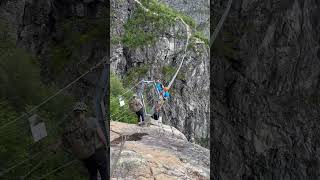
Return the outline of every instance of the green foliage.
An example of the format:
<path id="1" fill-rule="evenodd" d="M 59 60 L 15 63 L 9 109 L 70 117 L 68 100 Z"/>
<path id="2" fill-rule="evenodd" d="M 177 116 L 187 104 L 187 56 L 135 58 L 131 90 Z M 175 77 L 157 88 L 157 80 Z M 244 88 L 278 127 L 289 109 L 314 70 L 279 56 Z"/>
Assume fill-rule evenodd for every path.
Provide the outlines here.
<path id="1" fill-rule="evenodd" d="M 100 19 L 96 18 L 80 17 L 72 17 L 74 18 L 67 19 L 61 22 L 61 25 L 64 31 L 64 37 L 67 38 L 65 41 L 69 41 L 72 45 L 80 46 L 85 44 L 88 43 L 96 42 L 106 44 L 106 38 L 107 32 L 106 30 L 107 28 L 105 24 L 106 18 L 102 18 Z"/>
<path id="2" fill-rule="evenodd" d="M 133 91 L 128 91 L 128 90 L 128 89 L 124 87 L 121 81 L 115 74 L 111 73 L 110 82 L 110 102 L 111 120 L 130 123 L 137 123 L 137 118 L 135 114 L 130 110 L 128 105 L 131 98 L 132 98 L 133 92 Z M 119 99 L 120 95 L 125 94 L 123 93 L 127 92 L 127 91 L 129 92 L 122 96 L 120 96 L 124 99 L 125 103 L 125 106 L 121 107 L 120 108 Z"/>
<path id="3" fill-rule="evenodd" d="M 21 110 L 22 106 L 26 104 L 31 104 L 39 102 L 42 93 L 44 89 L 40 81 L 39 69 L 36 61 L 23 50 L 15 48 L 11 48 L 10 50 L 0 55 L 0 97 L 4 98 L 13 106 Z"/>
<path id="4" fill-rule="evenodd" d="M 117 44 L 121 43 L 122 39 L 120 36 L 112 36 L 110 37 L 111 39 L 111 44 Z"/>
<path id="5" fill-rule="evenodd" d="M 209 43 L 208 37 L 207 39 L 204 34 L 202 34 L 204 33 L 200 31 L 196 31 L 193 35 L 193 37 L 195 37 L 203 41 L 203 43 L 204 41 L 207 46 Z"/>
<path id="6" fill-rule="evenodd" d="M 79 57 L 76 53 L 82 52 L 80 51 L 89 45 L 95 46 L 98 45 L 102 48 L 106 48 L 107 42 L 107 30 L 105 24 L 106 18 L 97 19 L 85 17 L 81 18 L 77 17 L 78 18 L 73 18 L 67 19 L 61 22 L 57 25 L 63 32 L 61 40 L 51 41 L 51 49 L 49 53 L 50 61 L 49 67 L 52 74 L 59 77 L 63 77 L 64 68 L 69 65 L 74 64 L 80 61 Z"/>
<path id="7" fill-rule="evenodd" d="M 6 128 L 1 130 L 0 134 L 0 169 L 6 169 L 26 159 L 34 156 L 34 158 L 18 166 L 5 174 L 6 178 L 10 179 L 14 177 L 26 175 L 26 174 L 43 160 L 43 164 L 34 170 L 29 176 L 30 179 L 34 179 L 41 176 L 63 164 L 65 162 L 69 161 L 72 157 L 61 150 L 58 151 L 57 154 L 50 153 L 48 147 L 53 143 L 57 143 L 58 131 L 59 131 L 58 126 L 62 117 L 56 118 L 61 110 L 64 102 L 58 102 L 61 100 L 55 100 L 58 106 L 41 108 L 37 113 L 41 116 L 46 124 L 46 128 L 48 133 L 47 137 L 35 143 L 33 142 L 31 133 L 29 129 L 29 125 L 27 117 L 20 119 Z M 85 175 L 80 171 L 84 171 L 83 167 L 79 164 L 58 172 L 47 177 L 47 179 L 70 179 L 70 177 L 79 177 L 79 179 L 84 179 Z M 5 100 L 0 103 L 0 121 L 2 125 L 17 118 L 22 113 L 17 113 Z M 68 110 L 69 108 L 64 109 Z M 32 108 L 30 107 L 26 109 Z"/>
<path id="8" fill-rule="evenodd" d="M 36 60 L 25 51 L 16 47 L 10 37 L 2 37 L 4 41 L 0 41 L 0 46 L 6 49 L 0 48 L 1 52 L 0 57 L 0 128 L 10 122 L 12 122 L 0 131 L 0 167 L 1 171 L 6 169 L 16 164 L 41 152 L 38 156 L 20 165 L 3 175 L 0 179 L 17 179 L 26 174 L 43 160 L 43 163 L 30 174 L 27 178 L 35 179 L 56 168 L 72 157 L 61 150 L 56 154 L 49 153 L 48 148 L 52 143 L 56 143 L 61 131 L 60 125 L 62 121 L 62 117 L 70 110 L 73 99 L 71 96 L 64 94 L 57 96 L 31 114 L 36 113 L 42 117 L 46 125 L 48 136 L 40 141 L 35 143 L 33 141 L 27 116 L 16 120 L 16 118 L 21 116 L 23 112 L 29 111 L 33 107 L 52 95 L 58 90 L 54 85 L 46 86 L 41 83 L 39 66 Z M 80 164 L 69 167 L 64 171 L 60 171 L 47 177 L 46 179 L 70 179 L 70 177 L 78 177 L 75 179 L 84 179 L 85 175 L 81 171 L 85 172 Z"/>
<path id="9" fill-rule="evenodd" d="M 174 74 L 176 70 L 174 67 L 170 66 L 164 66 L 162 69 L 162 73 L 164 76 L 164 78 L 167 82 L 170 81 L 170 80 Z"/>
<path id="10" fill-rule="evenodd" d="M 168 65 L 169 66 L 164 66 L 162 69 L 162 73 L 164 77 L 164 80 L 167 82 L 169 82 L 174 75 L 176 73 L 177 69 L 173 67 Z M 183 69 L 180 69 L 180 71 L 177 76 L 177 79 L 181 80 L 185 80 L 186 79 L 185 74 L 185 72 L 183 72 Z"/>
<path id="11" fill-rule="evenodd" d="M 131 68 L 128 72 L 125 78 L 124 79 L 124 83 L 125 85 L 134 84 L 134 83 L 139 81 L 139 79 L 145 76 L 145 75 L 148 71 L 150 67 L 149 65 L 144 64 L 144 65 L 137 67 Z M 129 87 L 128 85 L 127 87 Z"/>
<path id="12" fill-rule="evenodd" d="M 179 12 L 176 10 L 172 8 L 167 5 L 156 0 L 142 0 L 141 3 L 152 12 L 156 13 L 165 18 L 168 18 L 168 20 L 172 20 L 176 18 L 180 18 L 184 20 L 186 24 L 188 24 L 190 27 L 195 28 L 196 24 L 194 20 L 191 17 Z"/>
<path id="13" fill-rule="evenodd" d="M 57 46 L 52 48 L 50 64 L 49 67 L 53 70 L 52 74 L 57 74 L 55 75 L 62 73 L 64 69 L 63 67 L 67 64 L 70 59 L 71 59 L 72 51 L 70 48 L 66 47 L 61 47 Z"/>
<path id="14" fill-rule="evenodd" d="M 30 144 L 30 138 L 26 138 L 25 134 L 26 135 L 29 134 L 27 130 L 21 125 L 26 125 L 26 122 L 23 122 L 19 124 L 14 124 L 11 126 L 7 128 L 1 130 L 0 135 L 0 168 L 1 168 L 3 164 L 7 163 L 12 162 L 12 159 L 14 159 L 26 156 L 27 154 L 26 147 L 27 149 L 29 142 Z M 1 126 L 17 118 L 17 114 L 9 105 L 6 101 L 2 101 L 1 103 L 0 101 L 0 124 Z"/>
<path id="15" fill-rule="evenodd" d="M 1 18 L 0 20 L 0 55 L 5 54 L 3 53 L 8 53 L 12 47 L 14 47 L 13 39 L 10 35 L 8 28 L 5 24 L 6 23 L 1 22 Z"/>
<path id="16" fill-rule="evenodd" d="M 140 7 L 139 6 L 135 12 L 134 11 L 133 17 L 128 20 L 124 26 L 125 32 L 124 36 L 122 37 L 122 41 L 127 47 L 131 48 L 135 48 L 154 43 L 160 35 L 165 33 L 169 27 L 173 25 L 176 20 L 176 18 L 180 18 L 184 20 L 190 27 L 195 27 L 195 23 L 192 18 L 181 13 L 173 9 L 162 3 L 155 0 L 144 0 L 140 2 L 151 11 L 147 12 Z M 159 15 L 152 14 L 154 13 Z"/>

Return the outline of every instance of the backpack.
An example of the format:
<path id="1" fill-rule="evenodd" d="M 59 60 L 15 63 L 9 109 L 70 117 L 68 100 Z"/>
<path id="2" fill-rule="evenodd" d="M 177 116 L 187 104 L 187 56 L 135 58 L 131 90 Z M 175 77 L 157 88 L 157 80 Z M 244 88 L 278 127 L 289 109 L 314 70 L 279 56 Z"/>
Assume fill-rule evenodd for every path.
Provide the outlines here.
<path id="1" fill-rule="evenodd" d="M 72 127 L 72 124 L 63 135 L 63 141 L 65 145 L 69 148 L 74 156 L 80 160 L 88 158 L 95 153 L 96 148 L 95 147 L 95 142 L 96 130 L 92 128 L 90 128 L 86 125 L 79 127 Z"/>
<path id="2" fill-rule="evenodd" d="M 135 112 L 138 112 L 142 107 L 142 106 L 139 101 L 140 100 L 134 99 L 132 99 L 129 104 L 130 111 L 131 110 Z"/>

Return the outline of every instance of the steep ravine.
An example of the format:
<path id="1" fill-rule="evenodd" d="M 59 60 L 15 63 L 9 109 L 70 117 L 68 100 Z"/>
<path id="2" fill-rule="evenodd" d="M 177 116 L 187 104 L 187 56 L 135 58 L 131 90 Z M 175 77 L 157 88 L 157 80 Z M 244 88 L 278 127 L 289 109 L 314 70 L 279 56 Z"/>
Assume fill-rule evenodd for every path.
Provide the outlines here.
<path id="1" fill-rule="evenodd" d="M 294 0 L 290 1 L 266 0 L 253 1 L 247 0 L 233 1 L 232 8 L 220 34 L 211 51 L 212 58 L 211 65 L 211 91 L 212 141 L 211 148 L 213 152 L 211 159 L 214 168 L 212 174 L 214 179 L 234 180 L 241 179 L 286 179 L 290 180 L 311 179 L 320 179 L 320 147 L 319 134 L 320 96 L 319 92 L 320 80 L 320 6 L 319 1 L 311 0 Z M 227 1 L 217 0 L 212 3 L 212 26 L 216 25 L 217 21 L 222 15 L 221 10 L 225 9 Z"/>
<path id="2" fill-rule="evenodd" d="M 173 97 L 165 107 L 165 111 L 168 119 L 164 118 L 164 123 L 172 125 L 184 133 L 189 140 L 193 140 L 203 145 L 208 145 L 209 137 L 209 84 L 209 67 L 208 50 L 204 44 L 197 44 L 195 50 L 188 50 L 186 58 L 181 71 L 172 88 L 172 93 Z M 156 78 L 165 79 L 164 69 L 169 67 L 174 70 L 178 67 L 183 55 L 184 44 L 186 44 L 185 39 L 176 39 L 169 34 L 159 34 L 158 41 L 154 44 L 136 48 L 128 48 L 121 42 L 111 44 L 111 69 L 120 76 L 125 78 L 131 70 L 143 67 L 147 69 L 145 74 L 141 77 L 154 79 Z M 112 37 L 121 37 L 125 32 L 124 26 L 137 8 L 137 4 L 133 1 L 120 1 L 122 2 L 112 1 L 111 34 Z M 176 29 L 171 29 L 170 32 L 173 33 L 178 30 L 186 34 L 183 24 L 176 22 Z M 188 3 L 190 7 L 191 0 Z M 166 3 L 171 4 L 168 1 Z"/>

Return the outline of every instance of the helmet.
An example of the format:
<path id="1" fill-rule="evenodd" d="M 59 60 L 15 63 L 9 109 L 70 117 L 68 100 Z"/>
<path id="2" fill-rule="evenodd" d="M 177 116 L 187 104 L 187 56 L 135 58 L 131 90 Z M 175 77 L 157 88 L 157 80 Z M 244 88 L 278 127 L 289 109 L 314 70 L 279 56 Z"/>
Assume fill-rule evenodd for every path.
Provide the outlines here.
<path id="1" fill-rule="evenodd" d="M 74 104 L 73 111 L 79 110 L 82 111 L 87 111 L 87 107 L 85 103 L 81 102 L 78 102 Z"/>
<path id="2" fill-rule="evenodd" d="M 164 91 L 168 91 L 170 89 L 168 87 L 164 87 Z"/>

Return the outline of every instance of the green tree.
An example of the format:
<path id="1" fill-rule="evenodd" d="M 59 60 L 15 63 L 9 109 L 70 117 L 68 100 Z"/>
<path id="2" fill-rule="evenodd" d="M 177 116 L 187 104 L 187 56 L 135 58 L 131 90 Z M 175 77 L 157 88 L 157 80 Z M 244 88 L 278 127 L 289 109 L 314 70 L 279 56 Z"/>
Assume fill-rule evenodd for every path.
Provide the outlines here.
<path id="1" fill-rule="evenodd" d="M 128 88 L 124 87 L 122 81 L 113 73 L 111 73 L 110 82 L 110 102 L 111 120 L 123 122 L 132 123 L 137 123 L 137 118 L 135 114 L 130 110 L 128 105 L 130 100 L 132 97 L 134 92 Z M 124 99 L 125 103 L 124 107 L 120 107 L 119 98 L 121 97 Z"/>

